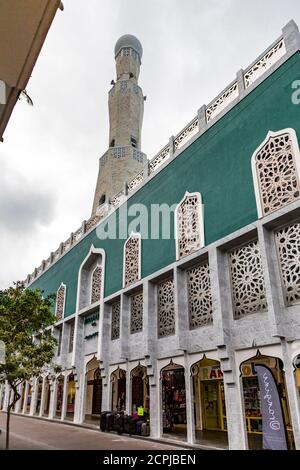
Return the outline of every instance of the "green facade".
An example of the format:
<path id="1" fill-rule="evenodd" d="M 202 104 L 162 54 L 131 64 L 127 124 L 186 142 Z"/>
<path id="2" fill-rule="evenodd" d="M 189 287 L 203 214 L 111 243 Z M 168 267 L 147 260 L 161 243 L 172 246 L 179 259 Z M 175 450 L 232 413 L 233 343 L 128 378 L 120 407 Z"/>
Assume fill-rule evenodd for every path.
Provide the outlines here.
<path id="1" fill-rule="evenodd" d="M 207 245 L 257 220 L 257 214 L 251 167 L 251 155 L 265 138 L 269 130 L 276 131 L 289 127 L 295 129 L 300 142 L 300 106 L 293 105 L 291 100 L 292 90 L 291 85 L 294 80 L 300 79 L 300 54 L 296 53 L 287 61 L 209 129 L 175 159 L 171 162 L 128 200 L 128 208 L 133 204 L 145 204 L 150 211 L 150 205 L 166 203 L 170 205 L 177 203 L 182 199 L 186 191 L 201 193 L 204 206 L 205 243 Z M 56 292 L 62 281 L 67 287 L 65 317 L 75 313 L 76 303 L 78 274 L 81 263 L 87 255 L 92 244 L 97 248 L 104 248 L 106 255 L 105 296 L 111 295 L 122 288 L 123 260 L 123 250 L 124 240 L 99 240 L 94 230 L 77 244 L 32 284 L 30 288 L 40 288 L 47 293 Z M 175 261 L 175 245 L 173 231 L 171 240 L 142 240 L 142 278 Z"/>

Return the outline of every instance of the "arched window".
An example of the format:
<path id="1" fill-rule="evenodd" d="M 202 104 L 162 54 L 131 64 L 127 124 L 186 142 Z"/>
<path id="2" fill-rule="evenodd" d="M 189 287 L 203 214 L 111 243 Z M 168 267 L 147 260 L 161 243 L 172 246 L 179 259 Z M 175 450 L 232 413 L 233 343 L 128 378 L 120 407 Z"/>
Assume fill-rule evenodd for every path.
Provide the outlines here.
<path id="1" fill-rule="evenodd" d="M 65 284 L 62 283 L 58 289 L 57 291 L 56 298 L 56 310 L 55 312 L 57 320 L 61 320 L 64 316 L 65 304 L 66 291 L 66 287 Z"/>
<path id="2" fill-rule="evenodd" d="M 132 233 L 124 245 L 124 264 L 123 283 L 124 287 L 128 286 L 139 280 L 141 276 L 141 235 L 138 233 Z"/>
<path id="3" fill-rule="evenodd" d="M 254 153 L 252 157 L 252 170 L 257 208 L 259 218 L 269 214 L 300 198 L 300 185 L 299 181 L 300 167 L 300 157 L 297 136 L 293 129 L 284 129 L 277 132 L 269 132 L 266 139 Z"/>
<path id="4" fill-rule="evenodd" d="M 92 304 L 100 300 L 101 296 L 102 278 L 102 266 L 98 265 L 97 265 L 92 274 L 91 287 L 91 304 Z"/>
<path id="5" fill-rule="evenodd" d="M 204 246 L 204 229 L 203 225 L 202 202 L 201 193 L 189 193 L 187 191 L 184 197 L 177 206 L 175 213 L 175 227 L 176 249 L 177 260 L 198 250 Z"/>

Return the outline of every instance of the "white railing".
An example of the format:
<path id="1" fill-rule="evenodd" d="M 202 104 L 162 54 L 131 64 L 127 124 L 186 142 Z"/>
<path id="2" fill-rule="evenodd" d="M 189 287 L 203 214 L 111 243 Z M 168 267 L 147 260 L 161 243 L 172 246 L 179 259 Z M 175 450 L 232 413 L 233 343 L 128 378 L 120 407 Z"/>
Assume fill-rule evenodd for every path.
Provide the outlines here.
<path id="1" fill-rule="evenodd" d="M 149 161 L 149 170 L 150 174 L 154 172 L 169 158 L 170 154 L 170 146 L 169 144 L 163 148 L 153 159 Z"/>
<path id="2" fill-rule="evenodd" d="M 244 78 L 245 88 L 247 88 L 265 73 L 269 69 L 281 58 L 286 54 L 286 49 L 284 40 L 283 38 L 270 49 L 250 68 L 244 73 Z"/>
<path id="3" fill-rule="evenodd" d="M 203 133 L 209 126 L 214 124 L 216 118 L 236 100 L 240 97 L 241 90 L 243 90 L 242 97 L 247 93 L 247 89 L 260 78 L 269 70 L 284 56 L 288 53 L 294 52 L 295 44 L 287 46 L 285 34 L 290 35 L 288 39 L 296 37 L 297 44 L 296 49 L 299 50 L 300 39 L 299 32 L 293 23 L 289 23 L 283 36 L 277 41 L 250 66 L 246 71 L 241 73 L 241 80 L 238 79 L 231 84 L 207 106 L 203 106 L 198 113 L 202 110 L 202 114 L 197 116 L 180 132 L 154 157 L 148 161 L 148 173 L 150 177 L 153 174 L 179 150 L 195 136 L 199 133 Z M 29 284 L 35 279 L 69 249 L 80 240 L 90 230 L 112 210 L 120 206 L 125 200 L 127 195 L 125 191 L 121 191 L 112 198 L 105 211 L 99 212 L 87 221 L 65 242 L 38 268 L 30 275 L 28 275 L 25 283 Z M 144 171 L 140 171 L 127 185 L 128 194 L 130 194 L 147 182 Z M 112 154 L 116 157 L 124 157 L 124 148 L 115 148 Z M 107 158 L 108 152 L 102 157 L 104 165 Z"/>
<path id="4" fill-rule="evenodd" d="M 227 89 L 216 99 L 206 108 L 206 118 L 207 122 L 211 121 L 213 119 L 220 113 L 225 109 L 227 108 L 227 106 L 237 98 L 239 94 L 238 91 L 238 83 L 236 82 Z"/>
<path id="5" fill-rule="evenodd" d="M 198 117 L 194 118 L 190 124 L 189 124 L 175 137 L 174 142 L 174 149 L 177 150 L 184 146 L 193 136 L 197 134 L 199 130 L 198 127 Z"/>
<path id="6" fill-rule="evenodd" d="M 132 192 L 142 184 L 144 179 L 143 172 L 144 171 L 142 171 L 135 176 L 133 180 L 131 180 L 128 184 L 128 193 L 130 194 Z"/>

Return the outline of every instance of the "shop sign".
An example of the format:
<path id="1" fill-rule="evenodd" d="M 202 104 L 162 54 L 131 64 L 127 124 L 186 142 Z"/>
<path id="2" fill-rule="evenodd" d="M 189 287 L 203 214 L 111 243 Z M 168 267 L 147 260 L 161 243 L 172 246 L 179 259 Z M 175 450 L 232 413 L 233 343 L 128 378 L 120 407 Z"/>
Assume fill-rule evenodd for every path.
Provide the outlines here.
<path id="1" fill-rule="evenodd" d="M 281 402 L 275 380 L 271 370 L 263 364 L 255 364 L 256 367 L 259 384 L 261 400 L 262 415 L 263 435 L 263 448 L 271 450 L 287 450 L 287 445 L 285 425 L 283 415 Z"/>
<path id="2" fill-rule="evenodd" d="M 144 408 L 141 406 L 139 406 L 137 410 L 138 417 L 139 416 L 144 416 Z"/>
<path id="3" fill-rule="evenodd" d="M 243 364 L 241 368 L 242 376 L 247 377 L 254 376 L 258 375 L 255 369 L 255 364 L 260 364 L 265 365 L 271 369 L 275 369 L 277 366 L 277 362 L 276 358 L 272 357 L 267 357 L 265 358 L 259 359 L 259 358 L 254 360 L 253 362 L 248 362 Z"/>
<path id="4" fill-rule="evenodd" d="M 200 367 L 199 370 L 200 380 L 211 380 L 222 379 L 223 377 L 223 373 L 220 368 L 219 366 L 208 366 L 204 367 Z"/>

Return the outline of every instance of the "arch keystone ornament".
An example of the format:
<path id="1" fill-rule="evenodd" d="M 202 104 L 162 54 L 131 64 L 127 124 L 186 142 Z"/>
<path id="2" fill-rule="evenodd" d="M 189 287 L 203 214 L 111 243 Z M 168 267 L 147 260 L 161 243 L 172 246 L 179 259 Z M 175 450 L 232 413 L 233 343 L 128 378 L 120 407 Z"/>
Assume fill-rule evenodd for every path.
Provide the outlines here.
<path id="1" fill-rule="evenodd" d="M 298 141 L 295 130 L 291 128 L 287 128 L 275 132 L 269 131 L 266 138 L 253 154 L 251 160 L 252 171 L 255 195 L 257 207 L 258 217 L 261 218 L 291 203 L 300 198 L 300 155 Z"/>

